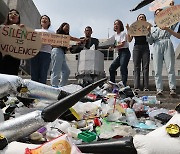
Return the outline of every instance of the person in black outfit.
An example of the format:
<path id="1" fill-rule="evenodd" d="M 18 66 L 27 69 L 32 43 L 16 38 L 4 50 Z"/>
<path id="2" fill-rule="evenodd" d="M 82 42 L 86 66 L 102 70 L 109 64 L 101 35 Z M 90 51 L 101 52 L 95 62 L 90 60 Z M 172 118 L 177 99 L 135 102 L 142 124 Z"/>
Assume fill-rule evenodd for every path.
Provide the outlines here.
<path id="1" fill-rule="evenodd" d="M 20 60 L 12 57 L 13 56 L 7 55 L 6 54 L 3 58 L 1 53 L 0 56 L 0 73 L 5 74 L 14 75 L 18 75 L 19 68 L 20 64 Z M 21 26 L 20 23 L 20 15 L 18 11 L 14 9 L 10 10 L 8 14 L 5 22 L 4 25 L 9 25 L 16 24 Z"/>
<path id="2" fill-rule="evenodd" d="M 140 91 L 141 87 L 140 83 L 141 65 L 142 63 L 143 80 L 143 87 L 144 91 L 149 91 L 149 71 L 150 53 L 149 46 L 147 41 L 146 40 L 146 36 L 134 36 L 135 41 L 133 50 L 133 54 L 134 70 L 134 87 L 135 91 Z M 146 20 L 146 16 L 144 14 L 140 14 L 137 18 L 137 20 L 147 21 Z M 133 36 L 130 36 L 128 33 L 128 41 L 131 42 L 133 38 Z M 126 26 L 127 30 L 129 29 L 129 25 Z"/>
<path id="3" fill-rule="evenodd" d="M 80 50 L 86 49 L 90 49 L 94 44 L 95 48 L 93 49 L 97 50 L 98 48 L 99 42 L 100 41 L 96 38 L 91 37 L 91 36 L 93 32 L 91 27 L 89 26 L 87 26 L 84 31 L 85 37 L 81 37 L 80 39 L 84 39 L 85 41 L 83 43 L 79 43 L 79 44 L 74 46 L 70 49 L 71 53 L 78 53 L 82 51 Z"/>
<path id="4" fill-rule="evenodd" d="M 84 39 L 86 40 L 84 46 L 86 49 L 90 49 L 90 46 L 91 48 L 93 44 L 95 46 L 95 50 L 97 50 L 99 44 L 99 40 L 96 38 L 91 37 L 91 36 L 93 32 L 91 27 L 89 26 L 88 25 L 85 29 L 84 34 L 85 32 L 85 37 L 82 37 L 80 38 L 82 39 L 86 38 Z"/>

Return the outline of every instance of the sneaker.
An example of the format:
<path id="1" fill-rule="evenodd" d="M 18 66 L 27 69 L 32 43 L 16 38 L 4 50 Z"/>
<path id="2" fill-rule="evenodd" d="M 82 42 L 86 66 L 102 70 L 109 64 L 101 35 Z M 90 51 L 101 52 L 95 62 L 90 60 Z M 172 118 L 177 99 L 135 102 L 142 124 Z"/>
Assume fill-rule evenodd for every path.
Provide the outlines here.
<path id="1" fill-rule="evenodd" d="M 136 89 L 133 91 L 138 92 L 140 91 L 140 89 Z"/>
<path id="2" fill-rule="evenodd" d="M 157 95 L 163 95 L 163 94 L 162 90 L 158 90 L 160 91 L 157 91 Z"/>
<path id="3" fill-rule="evenodd" d="M 170 95 L 176 95 L 175 89 L 171 89 L 170 91 Z"/>
<path id="4" fill-rule="evenodd" d="M 145 88 L 144 91 L 149 91 L 149 89 Z"/>

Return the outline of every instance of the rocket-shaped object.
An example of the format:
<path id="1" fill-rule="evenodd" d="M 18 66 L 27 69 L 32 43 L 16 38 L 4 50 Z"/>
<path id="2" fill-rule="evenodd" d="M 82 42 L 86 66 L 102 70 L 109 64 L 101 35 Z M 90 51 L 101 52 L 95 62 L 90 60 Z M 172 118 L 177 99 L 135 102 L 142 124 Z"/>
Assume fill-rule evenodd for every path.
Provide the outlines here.
<path id="1" fill-rule="evenodd" d="M 8 141 L 9 142 L 17 140 L 21 138 L 29 135 L 38 129 L 43 126 L 48 122 L 52 122 L 53 121 L 59 117 L 67 110 L 80 100 L 80 99 L 86 95 L 91 91 L 108 79 L 105 78 L 91 84 L 84 88 L 83 88 L 76 92 L 64 98 L 57 102 L 52 104 L 47 107 L 42 111 L 35 111 L 10 120 L 0 123 L 0 134 L 1 134 L 6 137 L 6 138 Z"/>
<path id="2" fill-rule="evenodd" d="M 24 80 L 20 77 L 13 75 L 0 74 L 0 99 L 1 99 L 6 96 L 10 95 L 14 95 L 25 99 L 25 98 L 36 99 L 42 99 L 52 101 L 54 102 L 68 95 L 70 94 L 64 91 L 59 88 L 55 88 L 51 86 L 37 82 L 28 79 L 24 79 Z"/>
<path id="3" fill-rule="evenodd" d="M 20 92 L 20 96 L 24 98 L 41 99 L 52 101 L 54 101 L 59 100 L 65 96 L 69 95 L 69 93 L 67 93 L 59 88 L 55 88 L 51 86 L 37 82 L 27 79 L 24 79 L 23 82 L 23 86 L 27 88 L 27 91 L 23 93 L 23 92 L 24 91 Z"/>
<path id="4" fill-rule="evenodd" d="M 6 96 L 12 94 L 10 95 L 15 95 L 19 92 L 17 90 L 20 86 L 21 88 L 22 82 L 22 78 L 21 78 L 17 76 L 12 75 L 0 74 L 0 99 Z"/>

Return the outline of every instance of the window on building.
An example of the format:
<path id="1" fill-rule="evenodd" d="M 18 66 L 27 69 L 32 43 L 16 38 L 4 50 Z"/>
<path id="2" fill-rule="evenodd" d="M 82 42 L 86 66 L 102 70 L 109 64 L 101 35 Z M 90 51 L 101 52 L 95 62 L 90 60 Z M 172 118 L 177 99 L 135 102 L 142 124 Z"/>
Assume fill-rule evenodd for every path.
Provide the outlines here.
<path id="1" fill-rule="evenodd" d="M 153 69 L 152 71 L 152 76 L 156 75 L 155 74 L 155 71 Z"/>
<path id="2" fill-rule="evenodd" d="M 150 56 L 151 60 L 153 60 L 153 56 L 152 52 Z"/>
<path id="3" fill-rule="evenodd" d="M 178 70 L 178 76 L 180 76 L 180 70 Z"/>

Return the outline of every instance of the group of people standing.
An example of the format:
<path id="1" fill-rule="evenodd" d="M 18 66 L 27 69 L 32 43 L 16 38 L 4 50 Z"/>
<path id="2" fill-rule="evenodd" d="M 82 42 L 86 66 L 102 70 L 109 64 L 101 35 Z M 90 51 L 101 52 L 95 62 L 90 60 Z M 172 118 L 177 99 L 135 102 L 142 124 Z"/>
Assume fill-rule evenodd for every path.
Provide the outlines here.
<path id="1" fill-rule="evenodd" d="M 161 28 L 156 25 L 153 27 L 148 26 L 147 28 L 150 33 L 146 36 L 132 36 L 124 32 L 124 28 L 123 23 L 119 20 L 114 21 L 114 26 L 115 36 L 114 34 L 115 42 L 115 48 L 118 52 L 118 56 L 113 62 L 110 66 L 109 70 L 110 76 L 110 81 L 115 83 L 115 76 L 117 68 L 120 67 L 121 78 L 125 87 L 127 83 L 128 71 L 128 65 L 130 57 L 130 53 L 129 49 L 128 42 L 131 42 L 134 37 L 135 41 L 133 51 L 134 75 L 134 87 L 135 91 L 139 91 L 143 89 L 145 91 L 149 91 L 149 71 L 150 55 L 149 44 L 153 46 L 152 50 L 153 56 L 153 62 L 155 73 L 155 83 L 158 96 L 163 94 L 162 72 L 163 66 L 163 62 L 165 62 L 166 69 L 168 74 L 169 85 L 170 91 L 170 95 L 176 95 L 176 89 L 175 66 L 175 54 L 173 44 L 171 41 L 170 36 L 173 35 L 178 38 L 180 38 L 180 24 L 177 33 L 173 31 L 178 24 L 178 22 L 170 27 L 161 27 Z M 139 20 L 146 21 L 146 17 L 144 14 L 140 14 L 137 18 L 137 22 Z M 141 69 L 143 74 L 143 83 L 142 88 L 140 84 Z M 164 9 L 157 9 L 154 14 L 155 17 L 159 12 Z M 129 30 L 129 26 L 127 23 L 126 29 Z"/>
<path id="2" fill-rule="evenodd" d="M 114 49 L 118 52 L 118 56 L 112 63 L 109 68 L 110 80 L 111 82 L 115 82 L 116 71 L 120 66 L 120 71 L 123 84 L 126 86 L 128 77 L 128 65 L 131 55 L 129 48 L 129 43 L 134 38 L 135 41 L 133 49 L 134 76 L 134 88 L 136 92 L 142 90 L 140 83 L 141 65 L 142 67 L 143 77 L 143 91 L 149 91 L 149 71 L 150 55 L 149 44 L 153 44 L 153 61 L 155 73 L 155 82 L 158 96 L 159 95 L 163 94 L 162 74 L 163 62 L 165 62 L 169 80 L 170 94 L 176 94 L 176 83 L 174 66 L 175 64 L 175 55 L 173 45 L 170 39 L 171 34 L 180 39 L 180 29 L 179 27 L 177 34 L 174 30 L 178 23 L 170 27 L 163 27 L 159 28 L 158 26 L 151 27 L 147 27 L 150 33 L 146 36 L 132 36 L 124 32 L 124 26 L 121 20 L 117 19 L 114 23 L 114 29 L 115 33 L 113 37 L 115 38 Z M 51 84 L 53 87 L 57 87 L 66 85 L 70 74 L 70 70 L 66 62 L 65 55 L 68 49 L 67 47 L 57 46 L 52 46 L 47 44 L 43 44 L 39 52 L 36 56 L 31 59 L 31 79 L 38 82 L 46 84 L 47 77 L 50 64 L 50 62 L 52 66 L 51 73 Z M 0 73 L 14 75 L 18 75 L 18 71 L 20 63 L 20 60 L 7 55 L 3 57 L 0 54 Z M 89 25 L 85 29 L 85 37 L 79 38 L 74 37 L 70 36 L 70 40 L 77 41 L 77 44 L 82 44 L 88 49 L 94 44 L 96 50 L 99 42 L 97 38 L 91 38 L 92 29 Z M 20 26 L 25 26 L 22 24 L 20 24 L 20 15 L 18 11 L 13 9 L 8 12 L 6 21 L 3 25 L 9 25 L 16 24 Z M 41 29 L 34 29 L 38 32 L 42 32 L 55 33 L 52 31 L 48 29 L 51 25 L 51 19 L 46 15 L 42 15 L 40 21 Z M 57 34 L 69 35 L 70 28 L 70 24 L 63 22 L 57 30 L 56 33 Z M 140 14 L 136 19 L 139 20 L 146 21 L 146 17 L 144 14 Z M 155 17 L 159 12 L 163 9 L 157 9 L 155 12 Z M 129 30 L 129 25 L 127 24 L 125 29 Z M 59 83 L 59 80 L 61 75 L 61 79 Z"/>

